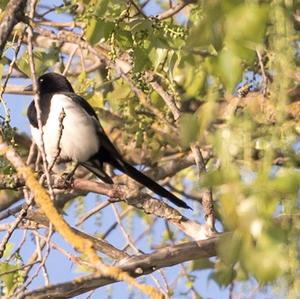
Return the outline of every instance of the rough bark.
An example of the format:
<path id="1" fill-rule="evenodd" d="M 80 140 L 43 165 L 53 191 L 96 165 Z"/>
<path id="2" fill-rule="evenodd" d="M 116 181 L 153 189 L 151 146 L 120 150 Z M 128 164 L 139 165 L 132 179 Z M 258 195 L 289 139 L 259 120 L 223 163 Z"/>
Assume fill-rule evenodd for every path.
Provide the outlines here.
<path id="1" fill-rule="evenodd" d="M 6 43 L 15 25 L 19 22 L 24 20 L 25 16 L 25 10 L 27 2 L 27 0 L 10 0 L 6 8 L 4 13 L 4 17 L 0 25 L 0 56 L 1 58 Z"/>

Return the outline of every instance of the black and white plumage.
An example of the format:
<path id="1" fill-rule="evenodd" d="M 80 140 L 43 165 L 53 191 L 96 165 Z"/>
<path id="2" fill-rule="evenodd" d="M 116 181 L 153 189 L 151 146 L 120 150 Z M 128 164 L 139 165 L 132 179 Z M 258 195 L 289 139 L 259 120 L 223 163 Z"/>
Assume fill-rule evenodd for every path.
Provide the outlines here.
<path id="1" fill-rule="evenodd" d="M 47 161 L 51 164 L 57 154 L 57 146 L 59 138 L 59 134 L 61 134 L 59 146 L 61 150 L 60 155 L 60 161 L 73 161 L 77 162 L 92 172 L 103 181 L 110 184 L 114 181 L 103 171 L 103 163 L 107 163 L 121 171 L 159 195 L 168 199 L 176 205 L 185 208 L 190 208 L 186 203 L 135 168 L 125 161 L 106 135 L 101 125 L 93 108 L 82 98 L 75 93 L 69 81 L 62 75 L 55 73 L 48 73 L 41 76 L 38 80 L 40 100 L 41 117 L 43 128 L 43 137 Z M 34 102 L 30 103 L 27 113 L 30 122 L 33 140 L 40 147 L 41 143 L 36 110 Z M 63 122 L 63 128 L 62 133 L 59 128 L 60 124 L 59 118 L 64 109 L 65 115 Z"/>

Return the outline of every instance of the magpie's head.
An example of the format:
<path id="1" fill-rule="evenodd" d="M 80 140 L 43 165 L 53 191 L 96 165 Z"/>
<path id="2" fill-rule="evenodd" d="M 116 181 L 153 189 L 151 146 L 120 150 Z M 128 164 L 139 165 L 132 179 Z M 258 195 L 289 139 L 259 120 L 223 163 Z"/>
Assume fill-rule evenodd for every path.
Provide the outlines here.
<path id="1" fill-rule="evenodd" d="M 65 76 L 59 74 L 57 73 L 51 72 L 43 75 L 38 78 L 38 80 L 39 90 L 40 94 L 52 93 L 67 92 L 74 92 L 74 91 L 70 83 Z"/>

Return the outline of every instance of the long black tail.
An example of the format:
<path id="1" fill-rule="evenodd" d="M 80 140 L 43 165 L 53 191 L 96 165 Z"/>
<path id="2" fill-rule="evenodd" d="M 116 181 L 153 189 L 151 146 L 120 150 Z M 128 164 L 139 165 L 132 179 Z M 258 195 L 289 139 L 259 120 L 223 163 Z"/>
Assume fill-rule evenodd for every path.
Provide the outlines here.
<path id="1" fill-rule="evenodd" d="M 110 159 L 107 162 L 116 168 L 129 176 L 136 181 L 145 186 L 158 195 L 159 195 L 166 198 L 179 207 L 190 209 L 192 209 L 186 203 L 167 190 L 157 183 L 144 174 L 133 167 L 133 166 L 126 162 L 122 160 L 118 159 Z"/>

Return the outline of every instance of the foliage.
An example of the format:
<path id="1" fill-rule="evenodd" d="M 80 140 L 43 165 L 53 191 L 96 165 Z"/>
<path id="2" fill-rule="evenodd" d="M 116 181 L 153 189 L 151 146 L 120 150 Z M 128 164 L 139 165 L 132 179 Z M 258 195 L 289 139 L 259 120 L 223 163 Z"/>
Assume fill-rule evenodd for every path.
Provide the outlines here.
<path id="1" fill-rule="evenodd" d="M 0 265 L 0 280 L 1 286 L 0 284 L 1 295 L 10 296 L 13 294 L 16 288 L 23 284 L 24 278 L 23 273 L 19 269 L 22 265 L 22 261 L 18 255 L 19 254 L 15 254 L 15 258 L 16 260 L 14 263 L 10 262 L 1 262 Z M 13 245 L 9 242 L 3 254 L 4 258 L 8 258 L 9 255 L 11 250 L 13 249 Z"/>
<path id="2" fill-rule="evenodd" d="M 231 0 L 199 1 L 186 7 L 179 17 L 170 17 L 165 20 L 141 15 L 129 1 L 109 0 L 71 0 L 55 10 L 57 14 L 69 14 L 75 22 L 81 23 L 74 32 L 80 31 L 84 39 L 95 49 L 102 49 L 107 62 L 97 68 L 81 67 L 80 54 L 76 64 L 70 67 L 69 74 L 76 91 L 87 98 L 97 111 L 108 110 L 122 121 L 115 133 L 121 136 L 121 144 L 129 146 L 139 153 L 144 151 L 147 158 L 139 163 L 154 166 L 161 157 L 181 152 L 186 153 L 192 144 L 197 143 L 200 147 L 211 146 L 215 157 L 207 164 L 207 173 L 201 175 L 200 182 L 194 167 L 174 176 L 173 181 L 177 188 L 199 193 L 201 188 L 208 187 L 213 190 L 217 220 L 222 230 L 232 232 L 223 238 L 218 247 L 217 260 L 194 261 L 191 271 L 212 269 L 210 277 L 220 286 L 227 286 L 236 281 L 248 281 L 254 277 L 260 286 L 281 284 L 290 298 L 295 298 L 300 291 L 299 268 L 299 217 L 292 217 L 299 214 L 299 188 L 300 184 L 299 157 L 295 145 L 299 144 L 299 112 L 289 110 L 291 102 L 298 102 L 300 98 L 291 99 L 290 93 L 299 83 L 293 74 L 299 71 L 299 36 L 293 23 L 293 17 L 300 5 L 289 1 L 271 0 L 267 1 Z M 66 53 L 55 43 L 49 47 L 35 46 L 35 58 L 37 75 L 49 70 L 62 71 L 71 52 Z M 179 120 L 175 121 L 162 95 L 152 84 L 155 79 L 182 110 Z M 30 76 L 27 51 L 23 51 L 16 63 L 18 70 L 25 75 Z M 236 97 L 239 87 L 250 84 L 245 96 Z M 118 65 L 119 60 L 126 61 L 131 67 L 127 74 Z M 149 221 L 144 215 L 135 212 L 134 216 Z M 14 269 L 14 265 L 5 264 L 6 270 Z M 101 121 L 110 129 L 109 119 Z M 165 9 L 168 1 L 161 1 L 161 6 Z M 196 213 L 200 214 L 198 205 L 194 204 Z M 168 238 L 166 232 L 162 233 L 164 241 Z M 287 217 L 278 221 L 281 214 Z M 8 172 L 3 166 L 1 172 Z"/>

